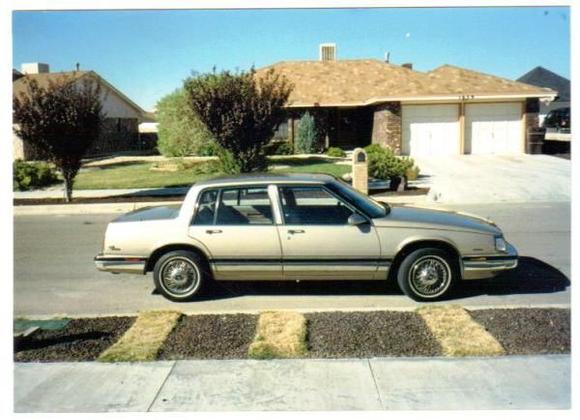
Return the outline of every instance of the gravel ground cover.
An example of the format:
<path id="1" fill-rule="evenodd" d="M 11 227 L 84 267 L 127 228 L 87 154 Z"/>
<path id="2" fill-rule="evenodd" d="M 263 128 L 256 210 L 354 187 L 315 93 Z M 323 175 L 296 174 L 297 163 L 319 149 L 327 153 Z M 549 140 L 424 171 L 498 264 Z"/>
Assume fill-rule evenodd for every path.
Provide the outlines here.
<path id="1" fill-rule="evenodd" d="M 440 346 L 428 329 L 425 323 L 418 314 L 413 312 L 379 311 L 375 312 L 327 312 L 306 314 L 308 326 L 309 356 L 315 358 L 337 358 L 393 356 L 434 356 L 441 355 L 442 351 Z"/>
<path id="2" fill-rule="evenodd" d="M 248 348 L 254 337 L 258 315 L 242 314 L 226 314 L 224 315 L 200 315 L 184 316 L 171 333 L 160 350 L 159 359 L 171 360 L 180 359 L 244 359 L 248 357 Z"/>
<path id="3" fill-rule="evenodd" d="M 18 362 L 28 362 L 39 361 L 43 362 L 60 361 L 86 361 L 95 360 L 104 350 L 110 346 L 131 326 L 135 319 L 134 317 L 107 317 L 99 318 L 72 319 L 63 329 L 51 330 L 38 330 L 30 336 L 22 340 L 15 341 L 14 360 Z"/>
<path id="4" fill-rule="evenodd" d="M 471 311 L 470 315 L 498 340 L 505 349 L 507 354 L 517 355 L 532 354 L 570 353 L 570 311 L 566 309 L 528 308 L 519 308 L 517 309 L 495 309 Z"/>

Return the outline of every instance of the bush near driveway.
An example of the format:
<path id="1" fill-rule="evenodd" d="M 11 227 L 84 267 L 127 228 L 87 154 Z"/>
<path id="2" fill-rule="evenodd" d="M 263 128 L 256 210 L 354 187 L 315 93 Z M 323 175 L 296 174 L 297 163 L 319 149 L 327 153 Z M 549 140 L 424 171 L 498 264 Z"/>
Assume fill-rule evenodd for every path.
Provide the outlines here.
<path id="1" fill-rule="evenodd" d="M 13 190 L 24 191 L 39 188 L 53 184 L 59 181 L 58 178 L 57 173 L 53 167 L 47 163 L 41 162 L 29 163 L 20 159 L 14 160 L 13 169 Z"/>
<path id="2" fill-rule="evenodd" d="M 386 180 L 398 177 L 408 177 L 408 179 L 416 179 L 420 171 L 419 167 L 415 165 L 414 160 L 408 157 L 402 157 L 396 156 L 390 148 L 383 147 L 377 144 L 372 144 L 364 148 L 368 156 L 368 169 L 369 177 Z"/>

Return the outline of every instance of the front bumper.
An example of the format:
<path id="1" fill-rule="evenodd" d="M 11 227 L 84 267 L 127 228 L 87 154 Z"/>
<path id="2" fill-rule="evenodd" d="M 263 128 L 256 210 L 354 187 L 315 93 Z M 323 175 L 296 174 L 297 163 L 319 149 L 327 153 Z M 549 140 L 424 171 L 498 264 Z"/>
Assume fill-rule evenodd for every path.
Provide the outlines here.
<path id="1" fill-rule="evenodd" d="M 463 279 L 477 279 L 491 277 L 501 271 L 515 269 L 518 264 L 518 255 L 517 251 L 513 245 L 507 243 L 507 252 L 502 254 L 487 256 L 472 256 L 462 258 L 463 270 Z"/>
<path id="2" fill-rule="evenodd" d="M 111 256 L 100 253 L 94 259 L 95 264 L 97 269 L 101 271 L 117 273 L 145 274 L 146 263 L 147 259 L 143 257 L 129 256 Z"/>

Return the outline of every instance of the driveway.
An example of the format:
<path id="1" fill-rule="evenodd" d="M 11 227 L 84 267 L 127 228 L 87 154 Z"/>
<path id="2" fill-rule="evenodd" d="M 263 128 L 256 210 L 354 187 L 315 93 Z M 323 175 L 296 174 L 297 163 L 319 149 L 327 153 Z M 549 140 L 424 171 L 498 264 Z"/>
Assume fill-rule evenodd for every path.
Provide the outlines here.
<path id="1" fill-rule="evenodd" d="M 570 201 L 571 191 L 571 161 L 547 155 L 523 155 L 503 156 L 488 155 L 484 156 L 466 155 L 438 157 L 419 157 L 414 159 L 421 169 L 420 179 L 415 183 L 419 186 L 430 186 L 429 200 L 444 203 L 490 203 L 513 202 L 561 202 Z"/>

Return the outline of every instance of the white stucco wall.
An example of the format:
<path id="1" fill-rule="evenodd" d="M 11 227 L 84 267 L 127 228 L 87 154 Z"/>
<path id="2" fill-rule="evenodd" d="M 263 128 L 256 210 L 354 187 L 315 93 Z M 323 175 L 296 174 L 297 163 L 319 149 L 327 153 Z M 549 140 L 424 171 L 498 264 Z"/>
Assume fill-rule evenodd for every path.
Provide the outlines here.
<path id="1" fill-rule="evenodd" d="M 141 121 L 143 117 L 136 109 L 131 106 L 113 90 L 103 85 L 102 88 L 102 95 L 103 111 L 106 115 L 107 118 L 136 118 Z M 77 82 L 78 85 L 83 83 L 82 79 Z"/>

